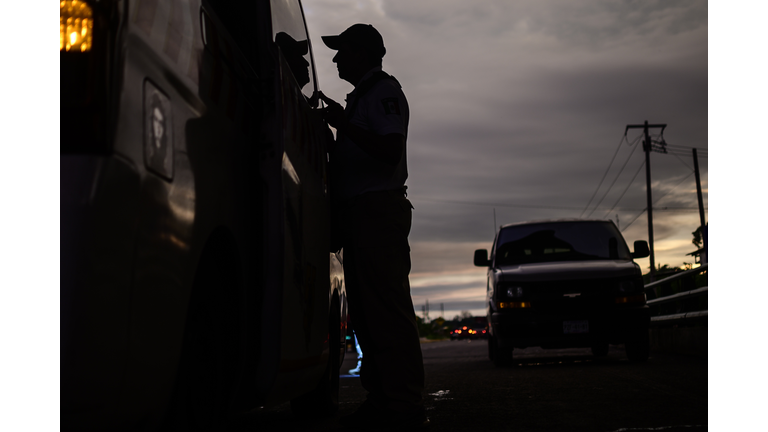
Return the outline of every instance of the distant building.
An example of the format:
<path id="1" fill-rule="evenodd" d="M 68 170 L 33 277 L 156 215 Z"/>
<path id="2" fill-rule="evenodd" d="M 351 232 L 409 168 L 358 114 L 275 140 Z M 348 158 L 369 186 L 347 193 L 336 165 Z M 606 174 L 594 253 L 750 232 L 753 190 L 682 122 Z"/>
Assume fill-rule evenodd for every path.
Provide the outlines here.
<path id="1" fill-rule="evenodd" d="M 701 262 L 703 254 L 705 257 L 705 250 L 706 249 L 702 248 L 690 253 L 686 254 L 686 256 L 693 256 L 694 258 L 694 264 L 701 264 Z"/>
<path id="2" fill-rule="evenodd" d="M 694 256 L 694 264 L 706 264 L 708 261 L 707 253 L 708 243 L 708 223 L 702 229 L 702 233 L 703 247 L 693 252 L 685 255 L 688 256 Z"/>

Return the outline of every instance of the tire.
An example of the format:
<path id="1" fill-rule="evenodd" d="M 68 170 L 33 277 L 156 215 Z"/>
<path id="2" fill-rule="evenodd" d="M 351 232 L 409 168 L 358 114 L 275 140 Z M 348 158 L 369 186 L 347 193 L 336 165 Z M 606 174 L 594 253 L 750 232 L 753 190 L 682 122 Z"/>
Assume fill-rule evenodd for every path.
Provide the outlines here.
<path id="1" fill-rule="evenodd" d="M 340 349 L 342 343 L 340 336 L 340 313 L 338 301 L 334 299 L 329 318 L 329 355 L 325 371 L 317 386 L 311 392 L 291 400 L 291 410 L 296 414 L 322 418 L 332 416 L 338 411 L 339 401 L 340 362 L 341 358 Z"/>
<path id="2" fill-rule="evenodd" d="M 495 336 L 491 336 L 489 339 L 489 350 L 491 354 L 492 358 L 491 359 L 496 367 L 507 367 L 512 364 L 513 356 L 513 349 L 509 347 L 505 348 L 499 348 L 498 343 Z"/>
<path id="3" fill-rule="evenodd" d="M 242 357 L 241 342 L 242 327 L 241 322 L 239 290 L 239 270 L 225 237 L 212 241 L 203 254 L 196 273 L 185 327 L 182 351 L 176 383 L 164 430 L 208 431 L 223 428 L 231 415 L 231 407 L 237 387 Z"/>
<path id="4" fill-rule="evenodd" d="M 609 349 L 609 344 L 607 343 L 600 343 L 592 346 L 591 349 L 592 352 L 595 357 L 604 357 L 608 355 Z"/>
<path id="5" fill-rule="evenodd" d="M 625 349 L 627 357 L 631 362 L 640 363 L 645 362 L 648 360 L 650 352 L 650 342 L 648 330 L 646 330 L 641 332 L 625 343 Z"/>
<path id="6" fill-rule="evenodd" d="M 488 337 L 488 356 L 491 361 L 493 361 L 495 356 L 495 344 L 493 338 L 494 337 Z"/>

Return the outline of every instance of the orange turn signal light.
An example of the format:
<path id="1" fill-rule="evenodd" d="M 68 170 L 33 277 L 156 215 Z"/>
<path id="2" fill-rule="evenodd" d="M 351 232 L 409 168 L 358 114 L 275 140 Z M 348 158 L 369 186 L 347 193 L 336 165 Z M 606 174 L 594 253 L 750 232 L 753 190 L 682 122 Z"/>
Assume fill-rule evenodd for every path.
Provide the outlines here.
<path id="1" fill-rule="evenodd" d="M 508 308 L 530 308 L 532 303 L 528 302 L 499 302 L 499 307 L 503 309 Z"/>
<path id="2" fill-rule="evenodd" d="M 643 292 L 643 294 L 636 295 L 623 297 L 619 297 L 615 298 L 615 303 L 620 304 L 630 304 L 635 303 L 646 304 L 646 296 Z"/>
<path id="3" fill-rule="evenodd" d="M 93 13 L 91 8 L 86 2 L 79 0 L 62 0 L 60 3 L 60 51 L 78 51 L 83 52 L 90 51 L 92 45 L 93 19 Z"/>

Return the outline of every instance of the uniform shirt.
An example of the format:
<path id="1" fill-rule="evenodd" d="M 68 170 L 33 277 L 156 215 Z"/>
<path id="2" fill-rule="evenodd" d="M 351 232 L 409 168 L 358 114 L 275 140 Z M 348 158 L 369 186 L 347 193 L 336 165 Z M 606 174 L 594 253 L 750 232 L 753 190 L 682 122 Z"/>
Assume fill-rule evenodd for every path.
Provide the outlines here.
<path id="1" fill-rule="evenodd" d="M 402 189 L 408 176 L 405 145 L 399 163 L 395 166 L 374 159 L 341 132 L 337 150 L 337 160 L 340 165 L 339 191 L 341 200 L 346 200 L 367 192 Z M 394 133 L 402 135 L 407 139 L 409 112 L 408 104 L 400 85 L 392 79 L 383 79 L 378 82 L 360 98 L 353 113 L 348 112 L 357 97 L 356 90 L 347 95 L 345 112 L 352 123 L 377 135 L 383 136 Z M 370 71 L 362 78 L 361 83 L 378 71 L 382 71 L 379 66 Z"/>

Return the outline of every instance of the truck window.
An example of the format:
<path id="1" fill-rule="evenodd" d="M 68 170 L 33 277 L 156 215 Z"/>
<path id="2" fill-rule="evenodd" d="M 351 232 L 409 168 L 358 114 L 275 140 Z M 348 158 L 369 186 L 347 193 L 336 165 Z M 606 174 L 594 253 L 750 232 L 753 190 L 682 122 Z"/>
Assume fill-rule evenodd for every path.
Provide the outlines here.
<path id="1" fill-rule="evenodd" d="M 273 40 L 280 48 L 293 73 L 297 83 L 305 96 L 310 97 L 316 89 L 315 83 L 313 62 L 301 7 L 297 0 L 271 0 L 271 5 Z"/>

